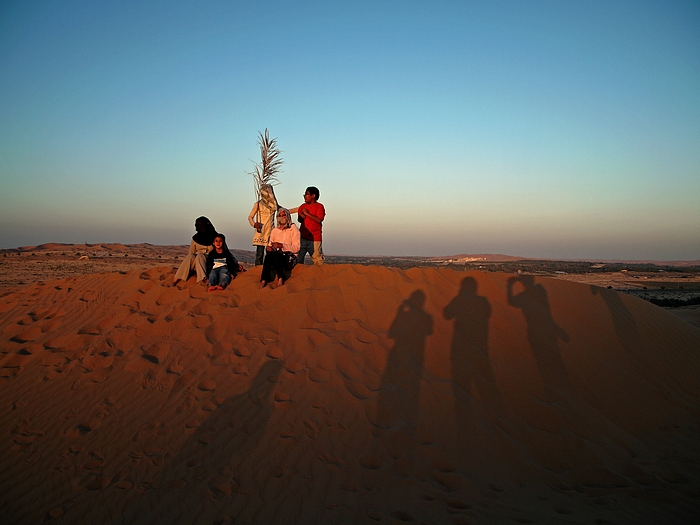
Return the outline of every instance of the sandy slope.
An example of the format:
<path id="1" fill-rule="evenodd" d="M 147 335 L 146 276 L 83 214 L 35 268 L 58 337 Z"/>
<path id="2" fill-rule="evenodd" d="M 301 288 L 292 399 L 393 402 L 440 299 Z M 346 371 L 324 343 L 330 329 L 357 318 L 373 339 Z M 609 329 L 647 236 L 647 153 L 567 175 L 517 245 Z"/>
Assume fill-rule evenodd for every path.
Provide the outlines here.
<path id="1" fill-rule="evenodd" d="M 649 303 L 605 289 L 562 281 L 489 273 L 335 265 L 298 268 L 285 288 L 257 290 L 257 271 L 244 272 L 226 292 L 210 293 L 190 281 L 177 289 L 162 286 L 172 278 L 171 268 L 83 276 L 10 289 L 0 300 L 0 523 L 694 523 L 700 511 L 700 330 Z"/>

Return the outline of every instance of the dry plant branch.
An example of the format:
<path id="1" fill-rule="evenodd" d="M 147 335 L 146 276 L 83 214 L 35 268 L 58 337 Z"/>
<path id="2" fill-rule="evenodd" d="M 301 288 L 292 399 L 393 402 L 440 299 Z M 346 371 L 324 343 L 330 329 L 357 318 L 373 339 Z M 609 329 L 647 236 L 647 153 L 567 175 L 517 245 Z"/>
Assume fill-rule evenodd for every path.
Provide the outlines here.
<path id="1" fill-rule="evenodd" d="M 266 185 L 274 185 L 278 183 L 277 175 L 281 170 L 281 166 L 283 162 L 281 159 L 281 152 L 277 147 L 276 138 L 270 139 L 269 132 L 266 127 L 264 133 L 260 132 L 258 142 L 260 148 L 261 158 L 261 162 L 254 165 L 254 170 L 251 174 L 254 178 L 256 195 L 258 200 L 261 198 L 261 189 Z"/>

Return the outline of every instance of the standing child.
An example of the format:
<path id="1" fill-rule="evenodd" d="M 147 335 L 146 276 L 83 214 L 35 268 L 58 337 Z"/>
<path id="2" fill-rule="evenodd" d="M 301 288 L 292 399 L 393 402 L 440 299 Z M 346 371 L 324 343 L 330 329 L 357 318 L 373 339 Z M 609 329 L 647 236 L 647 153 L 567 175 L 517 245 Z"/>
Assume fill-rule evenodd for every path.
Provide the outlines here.
<path id="1" fill-rule="evenodd" d="M 239 264 L 227 247 L 225 241 L 225 236 L 222 234 L 217 234 L 213 242 L 213 250 L 208 254 L 206 270 L 209 277 L 209 284 L 208 291 L 223 290 L 227 287 L 231 280 L 231 273 L 234 279 L 239 270 Z"/>
<path id="2" fill-rule="evenodd" d="M 260 189 L 260 198 L 254 205 L 248 218 L 249 224 L 256 229 L 252 242 L 256 249 L 255 265 L 262 265 L 266 247 L 268 243 L 271 231 L 274 227 L 274 219 L 278 208 L 278 204 L 271 184 L 263 184 Z"/>
<path id="3" fill-rule="evenodd" d="M 311 256 L 314 265 L 319 266 L 323 264 L 325 259 L 322 248 L 322 223 L 326 214 L 324 206 L 318 200 L 320 193 L 317 187 L 312 186 L 307 188 L 304 197 L 304 204 L 295 209 L 290 210 L 291 213 L 297 212 L 299 222 L 301 222 L 300 233 L 301 238 L 300 242 L 301 246 L 298 256 L 298 264 L 304 264 L 306 252 Z"/>

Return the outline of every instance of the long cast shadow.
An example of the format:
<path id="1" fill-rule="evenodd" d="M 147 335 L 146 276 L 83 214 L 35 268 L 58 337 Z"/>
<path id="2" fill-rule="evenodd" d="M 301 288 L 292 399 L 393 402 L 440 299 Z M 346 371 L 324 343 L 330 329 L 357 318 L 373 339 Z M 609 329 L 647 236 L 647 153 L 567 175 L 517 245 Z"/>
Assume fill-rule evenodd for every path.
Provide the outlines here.
<path id="1" fill-rule="evenodd" d="M 590 290 L 593 295 L 600 295 L 605 303 L 610 313 L 618 339 L 622 344 L 628 354 L 632 359 L 634 364 L 638 363 L 642 348 L 642 343 L 636 321 L 631 313 L 624 304 L 619 293 L 613 290 L 591 285 Z"/>
<path id="2" fill-rule="evenodd" d="M 508 302 L 511 306 L 522 309 L 527 325 L 527 335 L 539 374 L 548 390 L 566 390 L 569 385 L 568 375 L 561 354 L 558 341 L 568 342 L 569 336 L 553 319 L 545 288 L 540 284 L 535 284 L 534 277 L 529 275 L 513 276 L 507 281 L 507 296 Z M 523 290 L 514 295 L 513 289 L 517 286 Z"/>
<path id="3" fill-rule="evenodd" d="M 257 445 L 264 433 L 274 409 L 274 386 L 282 370 L 282 361 L 270 360 L 263 364 L 245 393 L 229 396 L 197 429 L 180 450 L 160 471 L 160 480 L 153 485 L 155 490 L 128 504 L 122 514 L 121 523 L 178 522 L 190 516 L 199 516 L 203 511 L 205 500 L 218 499 L 223 495 L 231 496 L 230 491 L 236 492 L 240 481 L 242 493 L 247 493 L 246 486 L 250 480 L 237 480 L 236 472 L 250 472 L 254 468 L 255 452 L 250 450 Z"/>
<path id="4" fill-rule="evenodd" d="M 503 401 L 496 385 L 496 380 L 489 357 L 489 322 L 491 314 L 491 307 L 487 298 L 477 294 L 477 281 L 471 277 L 467 277 L 462 280 L 459 294 L 443 309 L 443 317 L 447 320 L 455 319 L 451 349 L 452 382 L 455 405 L 455 418 L 459 428 L 465 417 L 464 410 L 470 415 L 472 411 L 473 398 L 471 394 L 472 388 L 475 388 L 485 409 L 496 414 L 502 414 Z"/>
<path id="5" fill-rule="evenodd" d="M 416 290 L 399 307 L 395 318 L 390 327 L 388 334 L 395 342 L 388 359 L 381 383 L 381 389 L 378 396 L 378 410 L 377 425 L 385 429 L 396 427 L 404 428 L 410 435 L 414 434 L 418 419 L 421 375 L 423 367 L 426 339 L 433 331 L 433 318 L 422 309 L 426 298 L 423 290 Z"/>

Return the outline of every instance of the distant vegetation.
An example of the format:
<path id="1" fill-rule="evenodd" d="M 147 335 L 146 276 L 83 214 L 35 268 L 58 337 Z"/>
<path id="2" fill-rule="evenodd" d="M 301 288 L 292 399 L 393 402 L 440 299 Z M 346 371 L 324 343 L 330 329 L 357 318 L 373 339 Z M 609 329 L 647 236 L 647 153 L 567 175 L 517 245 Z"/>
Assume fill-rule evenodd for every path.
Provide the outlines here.
<path id="1" fill-rule="evenodd" d="M 466 271 L 477 270 L 511 273 L 524 272 L 536 274 L 553 274 L 560 272 L 571 274 L 598 273 L 606 273 L 619 272 L 625 270 L 636 272 L 659 272 L 693 274 L 700 274 L 700 266 L 688 266 L 684 267 L 646 263 L 603 263 L 579 261 L 531 260 L 524 260 L 497 262 L 478 261 L 462 263 L 447 263 L 420 257 L 397 257 L 383 256 L 369 257 L 347 256 L 326 256 L 328 262 L 334 264 L 348 264 L 379 265 L 404 269 L 416 267 L 424 267 L 447 268 L 459 271 Z"/>
<path id="2" fill-rule="evenodd" d="M 685 306 L 700 305 L 700 297 L 692 297 L 687 299 L 673 298 L 658 298 L 654 297 L 648 299 L 651 303 L 661 307 L 678 307 Z"/>

